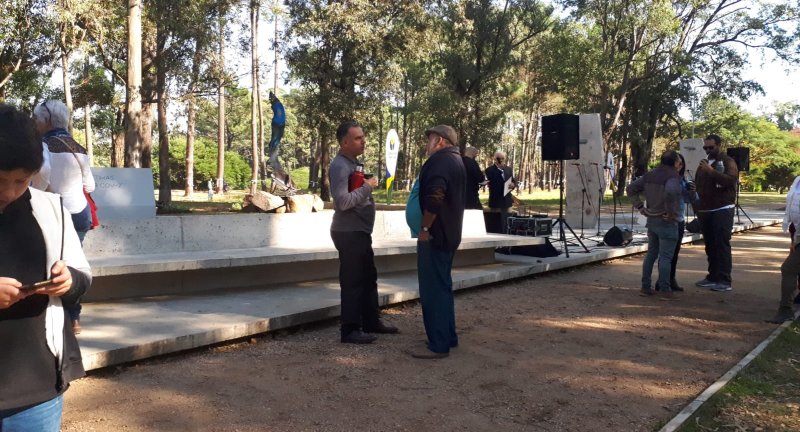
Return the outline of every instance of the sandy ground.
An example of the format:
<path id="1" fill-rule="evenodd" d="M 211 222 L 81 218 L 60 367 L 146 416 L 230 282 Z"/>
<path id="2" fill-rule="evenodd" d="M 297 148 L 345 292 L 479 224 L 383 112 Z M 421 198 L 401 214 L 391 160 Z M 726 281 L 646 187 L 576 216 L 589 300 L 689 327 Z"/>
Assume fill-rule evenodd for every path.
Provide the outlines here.
<path id="1" fill-rule="evenodd" d="M 456 302 L 460 344 L 446 360 L 431 361 L 410 359 L 405 350 L 423 345 L 424 337 L 420 307 L 415 302 L 384 310 L 387 320 L 401 327 L 402 334 L 385 336 L 370 347 L 337 344 L 338 327 L 334 322 L 252 341 L 103 371 L 74 383 L 66 397 L 63 431 L 574 431 L 647 431 L 656 429 L 768 335 L 776 327 L 762 322 L 776 310 L 779 287 L 779 266 L 788 251 L 788 240 L 774 227 L 734 236 L 734 292 L 722 294 L 693 287 L 693 282 L 704 277 L 705 257 L 702 244 L 683 248 L 679 279 L 686 288 L 679 301 L 670 302 L 638 296 L 642 256 L 497 285 L 458 294 Z"/>

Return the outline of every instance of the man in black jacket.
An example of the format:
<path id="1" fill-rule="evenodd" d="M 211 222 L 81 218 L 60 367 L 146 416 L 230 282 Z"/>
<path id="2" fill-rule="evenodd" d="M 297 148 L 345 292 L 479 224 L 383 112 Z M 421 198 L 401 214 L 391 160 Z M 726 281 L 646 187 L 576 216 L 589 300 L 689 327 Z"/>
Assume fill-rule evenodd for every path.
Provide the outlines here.
<path id="1" fill-rule="evenodd" d="M 425 328 L 428 339 L 427 349 L 411 353 L 412 357 L 423 359 L 434 359 L 448 357 L 450 349 L 458 344 L 456 333 L 451 271 L 455 252 L 461 240 L 465 199 L 465 168 L 457 147 L 457 134 L 451 126 L 440 125 L 426 130 L 428 159 L 423 166 L 419 178 L 420 189 L 419 200 L 423 216 L 417 245 L 419 290 Z"/>
<path id="2" fill-rule="evenodd" d="M 485 175 L 476 161 L 478 153 L 478 149 L 469 145 L 464 151 L 462 158 L 466 173 L 465 193 L 466 209 L 478 209 L 482 211 L 483 207 L 479 199 L 479 187 L 485 184 Z"/>

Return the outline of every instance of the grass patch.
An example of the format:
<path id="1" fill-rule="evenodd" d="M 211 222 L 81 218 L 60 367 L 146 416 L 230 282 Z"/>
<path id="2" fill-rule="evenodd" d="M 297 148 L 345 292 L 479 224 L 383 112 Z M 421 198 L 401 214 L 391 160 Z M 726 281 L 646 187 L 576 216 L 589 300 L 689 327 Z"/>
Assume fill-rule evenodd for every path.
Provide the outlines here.
<path id="1" fill-rule="evenodd" d="M 700 408 L 679 430 L 683 432 L 734 431 L 800 431 L 800 323 L 796 322 L 787 329 L 744 370 Z"/>

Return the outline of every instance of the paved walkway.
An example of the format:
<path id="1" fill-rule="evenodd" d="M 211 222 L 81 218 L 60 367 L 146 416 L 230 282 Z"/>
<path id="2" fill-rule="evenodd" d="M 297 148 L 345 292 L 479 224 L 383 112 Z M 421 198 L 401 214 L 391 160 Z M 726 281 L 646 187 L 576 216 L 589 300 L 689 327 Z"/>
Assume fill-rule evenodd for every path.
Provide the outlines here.
<path id="1" fill-rule="evenodd" d="M 235 290 L 204 295 L 161 297 L 125 301 L 90 303 L 84 305 L 82 320 L 84 331 L 79 337 L 86 369 L 90 370 L 237 339 L 264 332 L 337 317 L 339 313 L 339 290 L 337 280 L 320 280 L 276 287 L 267 285 L 262 289 Z M 454 289 L 459 290 L 620 257 L 646 251 L 644 235 L 639 233 L 628 247 L 612 248 L 595 246 L 595 242 L 587 241 L 590 253 L 579 252 L 579 248 L 570 245 L 570 257 L 538 258 L 498 255 L 498 264 L 454 269 Z M 416 272 L 381 274 L 379 280 L 381 306 L 418 299 Z M 747 210 L 756 224 L 734 225 L 736 231 L 778 223 L 782 218 L 782 212 Z M 684 242 L 699 240 L 699 235 L 685 237 Z M 643 230 L 640 225 L 633 228 Z"/>

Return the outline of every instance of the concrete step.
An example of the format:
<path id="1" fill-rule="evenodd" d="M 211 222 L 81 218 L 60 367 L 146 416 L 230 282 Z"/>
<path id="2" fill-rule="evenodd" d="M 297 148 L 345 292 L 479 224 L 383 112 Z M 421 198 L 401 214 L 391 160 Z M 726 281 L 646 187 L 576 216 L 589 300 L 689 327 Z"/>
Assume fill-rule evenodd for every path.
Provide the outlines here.
<path id="1" fill-rule="evenodd" d="M 79 337 L 85 369 L 90 370 L 237 339 L 270 331 L 337 317 L 339 313 L 339 289 L 337 279 L 322 280 L 265 287 L 261 289 L 233 290 L 206 295 L 170 296 L 85 304 L 81 320 L 84 330 Z M 497 255 L 498 263 L 458 268 L 453 271 L 454 289 L 459 290 L 625 256 L 646 251 L 647 246 L 643 234 L 638 234 L 631 246 L 618 248 L 596 247 L 589 241 L 590 253 L 579 253 L 577 247 L 570 246 L 570 259 L 562 255 L 551 258 Z M 379 300 L 382 307 L 418 298 L 416 271 L 379 274 Z M 733 228 L 737 231 L 778 223 L 777 219 L 764 218 L 751 225 L 738 225 Z M 699 235 L 685 237 L 684 242 L 699 240 Z"/>

